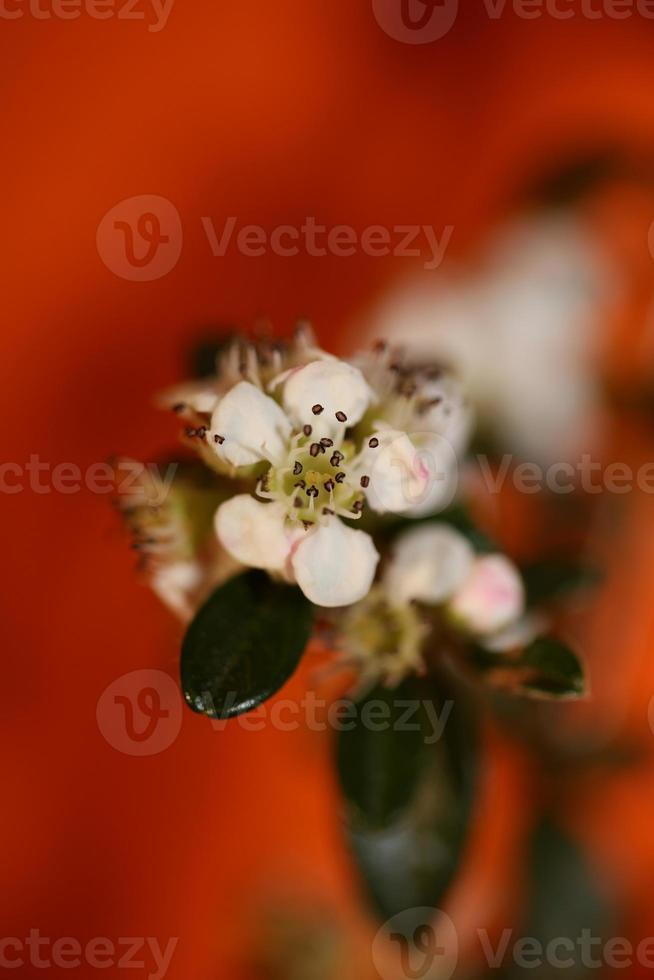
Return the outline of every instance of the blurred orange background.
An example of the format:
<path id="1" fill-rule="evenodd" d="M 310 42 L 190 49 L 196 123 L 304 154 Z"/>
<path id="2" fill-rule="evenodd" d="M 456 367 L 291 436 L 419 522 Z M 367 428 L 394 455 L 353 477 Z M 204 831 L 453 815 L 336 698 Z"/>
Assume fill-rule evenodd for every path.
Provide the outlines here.
<path id="1" fill-rule="evenodd" d="M 4 241 L 3 459 L 24 465 L 33 453 L 51 465 L 66 461 L 84 468 L 117 452 L 149 459 L 175 443 L 175 426 L 151 405 L 153 393 L 187 374 L 187 353 L 203 330 L 222 324 L 247 325 L 263 314 L 286 334 L 299 314 L 310 315 L 324 344 L 339 350 L 351 345 L 354 326 L 391 283 L 411 270 L 411 258 L 355 256 L 212 256 L 200 218 L 211 215 L 219 229 L 228 215 L 266 228 L 301 223 L 310 214 L 326 225 L 452 224 L 452 254 L 464 254 L 513 208 L 519 189 L 552 160 L 608 141 L 636 154 L 654 149 L 654 21 L 632 18 L 520 19 L 509 10 L 491 19 L 482 5 L 467 5 L 446 37 L 425 46 L 399 43 L 379 28 L 369 2 L 175 2 L 165 27 L 154 33 L 143 20 L 38 18 L 29 12 L 2 24 Z M 247 732 L 235 724 L 214 732 L 206 719 L 185 712 L 180 735 L 167 750 L 144 759 L 123 754 L 105 741 L 96 722 L 97 701 L 109 683 L 134 669 L 157 668 L 176 676 L 180 628 L 135 577 L 135 564 L 106 495 L 26 491 L 3 498 L 5 664 L 3 766 L 6 800 L 0 815 L 5 882 L 0 899 L 4 936 L 26 937 L 34 927 L 48 937 L 179 937 L 167 977 L 251 980 L 250 948 L 257 943 L 261 904 L 280 889 L 315 896 L 336 910 L 350 909 L 368 929 L 341 834 L 329 740 L 312 732 Z M 634 498 L 590 625 L 593 690 L 616 708 L 622 726 L 651 754 L 647 707 L 654 680 L 654 524 L 650 498 Z M 566 821 L 620 900 L 622 933 L 638 942 L 653 926 L 654 782 L 648 761 L 625 772 L 584 774 L 562 803 Z M 531 762 L 496 732 L 490 735 L 477 826 L 452 902 L 469 921 L 496 922 L 503 899 L 511 893 L 533 801 Z M 176 267 L 156 281 L 127 281 L 106 268 L 96 248 L 97 225 L 114 204 L 145 193 L 171 200 L 182 219 L 183 247 Z M 631 304 L 616 321 L 610 368 L 622 364 L 622 382 L 648 371 L 627 340 L 650 296 L 651 257 L 633 275 Z M 628 446 L 617 418 L 615 439 L 634 460 L 652 453 L 652 433 L 630 425 Z M 602 235 L 615 242 L 624 213 L 620 198 L 595 216 Z M 648 222 L 630 232 L 646 243 Z M 309 667 L 289 687 L 301 692 Z"/>

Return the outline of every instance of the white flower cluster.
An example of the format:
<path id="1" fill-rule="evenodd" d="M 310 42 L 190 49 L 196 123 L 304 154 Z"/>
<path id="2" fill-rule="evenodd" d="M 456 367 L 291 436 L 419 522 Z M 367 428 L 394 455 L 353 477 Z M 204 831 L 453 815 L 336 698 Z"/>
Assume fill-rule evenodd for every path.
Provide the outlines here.
<path id="1" fill-rule="evenodd" d="M 451 502 L 456 486 L 457 456 L 464 449 L 470 428 L 470 412 L 456 381 L 439 368 L 411 368 L 383 346 L 348 363 L 320 351 L 305 327 L 289 349 L 235 345 L 226 354 L 215 379 L 176 389 L 166 399 L 188 423 L 186 434 L 211 466 L 239 481 L 251 480 L 253 493 L 238 493 L 220 505 L 215 516 L 216 535 L 226 551 L 242 565 L 262 569 L 297 584 L 313 604 L 328 607 L 348 606 L 364 598 L 372 586 L 379 558 L 371 533 L 351 526 L 362 519 L 367 504 L 375 513 L 400 513 L 412 516 L 434 513 Z"/>
<path id="2" fill-rule="evenodd" d="M 420 607 L 440 610 L 444 624 L 450 624 L 453 631 L 471 637 L 489 649 L 498 652 L 508 651 L 528 643 L 535 636 L 537 624 L 525 615 L 525 591 L 518 569 L 500 553 L 477 555 L 466 537 L 445 522 L 430 522 L 399 534 L 392 547 L 390 559 L 379 582 L 366 601 L 349 610 L 342 623 L 339 641 L 347 659 L 355 662 L 362 672 L 363 679 L 383 676 L 389 684 L 397 683 L 406 673 L 423 671 L 422 649 L 431 628 L 419 612 Z"/>

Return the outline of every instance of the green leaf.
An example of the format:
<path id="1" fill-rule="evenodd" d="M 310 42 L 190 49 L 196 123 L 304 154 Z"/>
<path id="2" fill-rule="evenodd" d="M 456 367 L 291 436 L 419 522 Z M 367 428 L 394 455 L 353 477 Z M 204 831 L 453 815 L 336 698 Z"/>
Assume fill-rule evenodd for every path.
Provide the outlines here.
<path id="1" fill-rule="evenodd" d="M 252 571 L 234 578 L 215 590 L 190 624 L 182 645 L 181 680 L 185 698 L 192 710 L 218 718 L 228 718 L 250 711 L 276 693 L 295 671 L 311 634 L 313 608 L 298 589 L 272 582 L 265 573 Z"/>
<path id="2" fill-rule="evenodd" d="M 393 690 L 379 684 L 362 699 L 353 704 L 357 722 L 351 730 L 344 729 L 340 734 L 337 747 L 337 762 L 340 781 L 344 794 L 350 805 L 354 821 L 371 828 L 386 826 L 394 815 L 410 802 L 423 769 L 427 747 L 425 740 L 428 728 L 428 721 L 422 702 L 417 698 L 418 686 L 412 677 Z M 417 711 L 406 706 L 411 703 L 420 705 Z"/>
<path id="3" fill-rule="evenodd" d="M 470 648 L 468 658 L 471 665 L 484 675 L 484 680 L 493 687 L 510 693 L 545 699 L 566 699 L 579 698 L 586 693 L 585 671 L 582 662 L 572 649 L 554 636 L 540 636 L 516 655 L 505 653 L 494 653 L 476 645 Z"/>
<path id="4" fill-rule="evenodd" d="M 371 903 L 379 918 L 385 920 L 404 910 L 427 906 L 436 907 L 458 868 L 470 813 L 474 775 L 475 731 L 461 699 L 454 701 L 436 690 L 433 683 L 411 678 L 393 691 L 377 688 L 357 704 L 357 726 L 350 732 L 341 732 L 338 741 L 338 771 L 346 802 L 346 826 L 350 845 Z M 372 703 L 391 706 L 390 723 L 385 730 L 375 731 L 365 723 L 365 708 Z M 409 935 L 414 927 L 407 915 L 405 924 Z M 412 725 L 413 731 L 401 730 Z"/>
<path id="5" fill-rule="evenodd" d="M 602 580 L 598 570 L 564 558 L 548 558 L 530 564 L 521 570 L 526 590 L 528 606 L 537 606 L 566 596 L 567 594 L 596 586 Z"/>

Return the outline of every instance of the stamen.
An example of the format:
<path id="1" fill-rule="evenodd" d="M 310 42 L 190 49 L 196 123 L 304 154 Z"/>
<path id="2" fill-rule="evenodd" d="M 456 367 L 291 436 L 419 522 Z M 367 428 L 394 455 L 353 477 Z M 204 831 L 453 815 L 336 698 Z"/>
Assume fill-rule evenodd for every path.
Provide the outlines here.
<path id="1" fill-rule="evenodd" d="M 338 467 L 344 458 L 344 454 L 337 450 L 332 455 L 330 459 L 330 464 L 335 467 Z"/>
<path id="2" fill-rule="evenodd" d="M 334 489 L 335 485 L 333 480 L 330 479 L 325 482 L 324 486 L 327 491 L 331 493 Z"/>
<path id="3" fill-rule="evenodd" d="M 315 485 L 311 485 L 306 491 L 307 496 L 314 498 L 318 497 L 319 493 L 318 489 Z"/>
<path id="4" fill-rule="evenodd" d="M 298 475 L 302 472 L 303 468 L 302 464 L 298 461 L 296 461 L 293 469 L 293 473 L 294 475 Z"/>
<path id="5" fill-rule="evenodd" d="M 319 404 L 314 404 L 312 407 L 312 411 L 314 415 L 318 415 L 322 413 L 324 411 L 324 407 Z"/>
<path id="6" fill-rule="evenodd" d="M 335 414 L 336 419 L 340 422 L 342 422 L 342 423 L 347 421 L 347 415 L 342 411 L 337 411 Z"/>
<path id="7" fill-rule="evenodd" d="M 313 443 L 310 448 L 310 454 L 313 458 L 317 457 L 321 450 L 321 447 L 319 443 Z"/>
<path id="8" fill-rule="evenodd" d="M 225 438 L 222 436 L 218 434 L 214 434 L 213 438 L 214 442 L 221 445 L 225 442 Z"/>
<path id="9" fill-rule="evenodd" d="M 379 439 L 375 437 L 374 437 L 370 439 L 368 444 L 370 448 L 375 448 L 379 446 Z"/>
<path id="10" fill-rule="evenodd" d="M 309 437 L 312 433 L 312 426 L 306 423 L 303 427 L 303 432 L 306 437 Z"/>
<path id="11" fill-rule="evenodd" d="M 180 413 L 184 411 L 186 407 L 185 403 L 181 402 L 173 405 L 172 410 L 176 413 Z"/>
<path id="12" fill-rule="evenodd" d="M 361 477 L 360 484 L 363 488 L 367 488 L 370 484 L 370 480 L 369 476 L 365 475 Z"/>
<path id="13" fill-rule="evenodd" d="M 295 497 L 293 503 L 294 507 L 299 509 L 303 507 L 303 502 L 300 497 Z"/>
<path id="14" fill-rule="evenodd" d="M 335 475 L 335 481 L 340 484 L 344 482 L 346 476 L 345 472 L 340 472 Z"/>
<path id="15" fill-rule="evenodd" d="M 335 515 L 335 511 L 326 506 L 322 508 L 322 514 L 325 515 Z"/>
<path id="16" fill-rule="evenodd" d="M 303 480 L 301 480 L 294 484 L 294 488 L 306 489 L 306 482 Z"/>
<path id="17" fill-rule="evenodd" d="M 320 439 L 320 443 L 325 449 L 333 446 L 333 440 L 329 438 L 325 437 L 324 437 Z"/>

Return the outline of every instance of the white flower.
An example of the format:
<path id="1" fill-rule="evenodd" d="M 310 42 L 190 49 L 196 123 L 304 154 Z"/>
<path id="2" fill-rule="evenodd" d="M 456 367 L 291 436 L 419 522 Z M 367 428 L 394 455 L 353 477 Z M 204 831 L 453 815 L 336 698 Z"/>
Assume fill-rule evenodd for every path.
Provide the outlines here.
<path id="1" fill-rule="evenodd" d="M 384 584 L 391 601 L 400 603 L 415 600 L 434 605 L 448 600 L 468 577 L 474 561 L 474 553 L 471 545 L 464 536 L 445 523 L 433 523 L 424 527 L 416 527 L 398 536 L 392 548 L 392 557 L 384 577 Z"/>
<path id="2" fill-rule="evenodd" d="M 216 532 L 225 549 L 243 564 L 268 570 L 297 583 L 311 601 L 320 606 L 342 606 L 358 601 L 370 590 L 379 557 L 369 534 L 344 525 L 340 519 L 359 520 L 372 482 L 362 469 L 362 459 L 348 432 L 360 419 L 374 396 L 360 372 L 351 365 L 333 359 L 317 361 L 288 372 L 285 378 L 273 381 L 271 390 L 281 389 L 283 406 L 250 382 L 240 381 L 217 403 L 204 440 L 217 457 L 236 471 L 243 467 L 261 466 L 262 472 L 256 491 L 258 499 L 241 493 L 220 506 L 216 516 Z"/>
<path id="3" fill-rule="evenodd" d="M 403 363 L 398 352 L 383 344 L 377 344 L 372 352 L 354 358 L 377 397 L 368 412 L 369 421 L 381 443 L 381 451 L 366 463 L 385 492 L 370 500 L 377 511 L 401 512 L 412 518 L 440 511 L 451 502 L 457 490 L 458 458 L 465 448 L 472 428 L 472 415 L 469 404 L 455 378 L 438 366 L 414 368 Z"/>
<path id="4" fill-rule="evenodd" d="M 524 585 L 518 571 L 511 561 L 501 554 L 491 554 L 476 558 L 467 577 L 448 604 L 448 610 L 453 619 L 469 632 L 482 636 L 494 634 L 506 628 L 522 616 L 525 603 Z"/>

